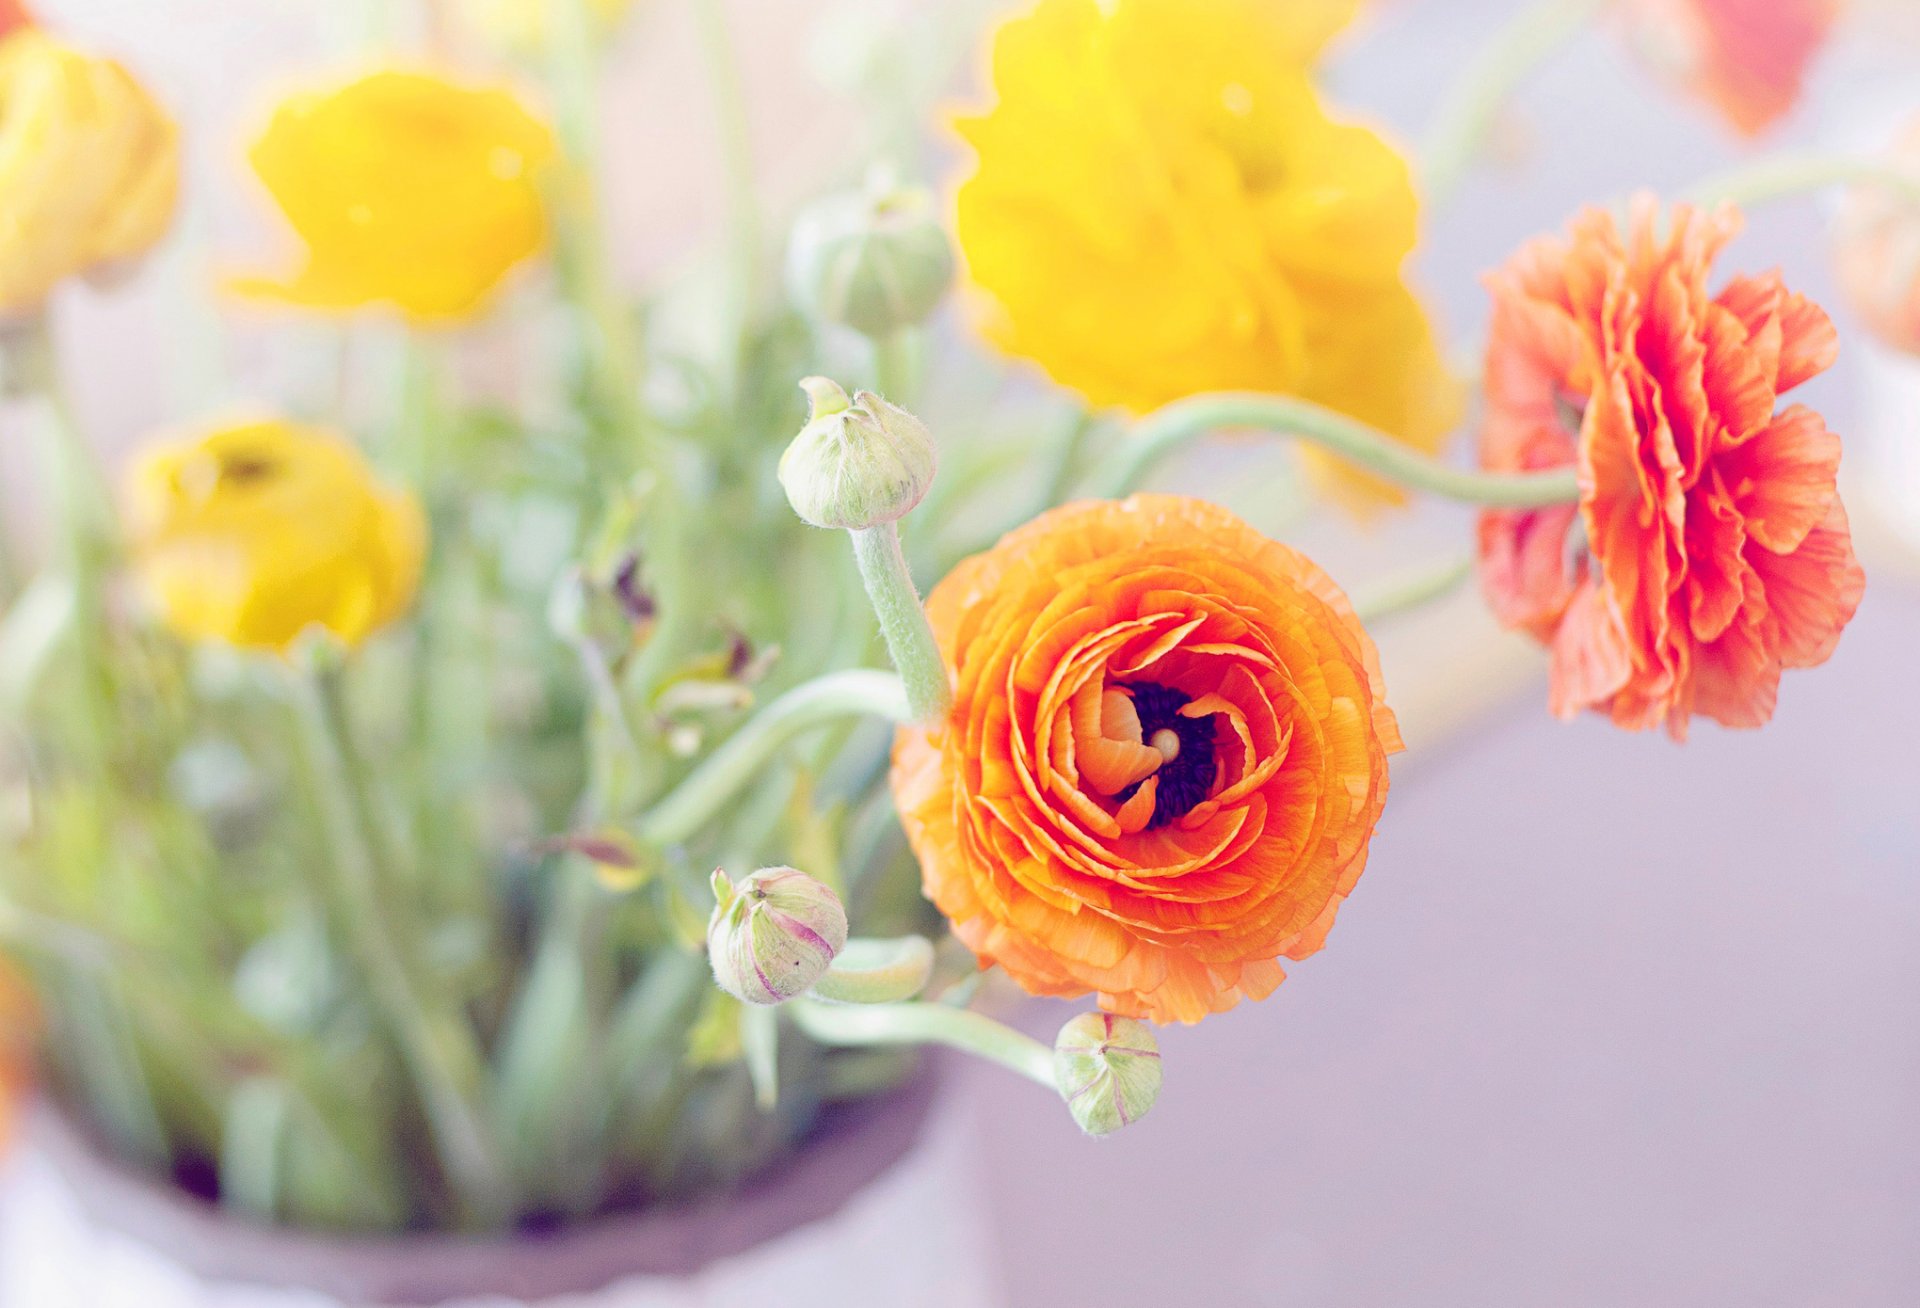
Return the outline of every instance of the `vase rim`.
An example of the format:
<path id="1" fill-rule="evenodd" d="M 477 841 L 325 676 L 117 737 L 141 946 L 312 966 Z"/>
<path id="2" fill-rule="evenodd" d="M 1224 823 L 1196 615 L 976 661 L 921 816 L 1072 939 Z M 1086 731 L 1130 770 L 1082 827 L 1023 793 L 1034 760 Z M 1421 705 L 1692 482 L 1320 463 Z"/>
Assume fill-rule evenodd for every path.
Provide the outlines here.
<path id="1" fill-rule="evenodd" d="M 88 1218 L 154 1248 L 203 1278 L 325 1293 L 353 1302 L 424 1308 L 472 1297 L 507 1295 L 534 1300 L 595 1292 L 632 1277 L 683 1278 L 839 1212 L 854 1196 L 888 1172 L 913 1149 L 941 1094 L 936 1069 L 928 1064 L 885 1095 L 826 1107 L 799 1149 L 733 1188 L 699 1198 L 611 1214 L 551 1233 L 484 1236 L 431 1231 L 390 1235 L 308 1232 L 247 1220 L 144 1174 L 109 1155 L 58 1106 L 43 1100 L 26 1123 L 28 1140 L 69 1179 Z"/>

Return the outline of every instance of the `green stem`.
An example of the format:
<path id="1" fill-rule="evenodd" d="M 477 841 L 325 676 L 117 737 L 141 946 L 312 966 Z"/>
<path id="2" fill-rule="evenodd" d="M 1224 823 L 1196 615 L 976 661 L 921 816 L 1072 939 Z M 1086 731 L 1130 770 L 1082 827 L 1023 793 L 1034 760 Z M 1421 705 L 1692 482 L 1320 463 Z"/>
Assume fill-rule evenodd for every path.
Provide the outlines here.
<path id="1" fill-rule="evenodd" d="M 107 581 L 119 550 L 112 498 L 99 462 L 86 440 L 60 374 L 57 348 L 48 318 L 42 315 L 19 327 L 11 349 L 22 387 L 40 398 L 47 412 L 39 427 L 41 472 L 50 490 L 59 537 L 58 562 L 72 586 L 73 612 L 69 626 L 73 643 L 73 671 L 80 690 L 80 719 L 94 768 L 104 769 L 113 752 L 116 682 L 107 658 Z"/>
<path id="2" fill-rule="evenodd" d="M 1354 602 L 1356 613 L 1364 624 L 1370 624 L 1425 605 L 1455 592 L 1474 575 L 1475 559 L 1468 555 L 1450 559 L 1437 566 L 1428 566 L 1388 580 L 1377 589 L 1358 596 Z"/>
<path id="3" fill-rule="evenodd" d="M 1704 206 L 1729 202 L 1744 207 L 1766 201 L 1809 193 L 1843 185 L 1855 185 L 1885 189 L 1910 202 L 1920 203 L 1920 172 L 1878 158 L 1811 155 L 1782 155 L 1747 164 L 1714 176 L 1688 190 L 1684 198 Z"/>
<path id="4" fill-rule="evenodd" d="M 362 784 L 364 770 L 352 737 L 336 668 L 324 668 L 298 680 L 296 700 L 322 789 L 319 799 L 331 848 L 326 863 L 328 885 L 339 926 L 359 961 L 375 1007 L 417 1087 L 456 1200 L 476 1227 L 497 1227 L 511 1214 L 512 1189 L 476 1102 L 485 1067 L 473 1031 L 458 1010 L 435 1007 L 421 991 L 386 917 L 380 891 L 382 838 Z"/>
<path id="5" fill-rule="evenodd" d="M 817 998 L 838 1003 L 866 1004 L 897 1003 L 913 999 L 928 985 L 934 962 L 934 947 L 925 937 L 914 935 L 890 939 L 857 938 L 849 940 L 811 992 Z"/>
<path id="6" fill-rule="evenodd" d="M 645 356 L 634 316 L 620 289 L 593 178 L 599 152 L 598 77 L 586 0 L 567 0 L 555 5 L 550 77 L 560 112 L 558 117 L 572 172 L 555 191 L 563 244 L 560 272 L 566 291 L 585 316 L 586 375 L 617 444 L 595 454 L 613 467 L 642 466 L 653 480 L 646 507 L 645 553 L 648 583 L 658 599 L 660 620 L 626 679 L 636 695 L 645 700 L 662 680 L 699 625 L 688 558 L 685 521 L 670 450 L 643 407 L 640 366 Z"/>
<path id="7" fill-rule="evenodd" d="M 904 407 L 913 399 L 913 345 L 909 329 L 899 329 L 871 340 L 874 356 L 875 389 L 883 398 Z"/>
<path id="8" fill-rule="evenodd" d="M 914 720 L 928 723 L 943 717 L 953 701 L 949 675 L 903 555 L 896 523 L 888 522 L 875 527 L 851 532 L 857 563 L 888 649 L 905 687 L 908 704 Z"/>
<path id="9" fill-rule="evenodd" d="M 1073 484 L 1087 440 L 1098 422 L 1092 412 L 1077 407 L 1052 441 L 1036 507 L 1029 517 L 1059 505 L 1065 500 Z"/>
<path id="10" fill-rule="evenodd" d="M 848 670 L 822 676 L 790 690 L 760 710 L 644 816 L 637 833 L 642 840 L 657 847 L 685 842 L 711 822 L 792 739 L 810 728 L 849 715 L 876 714 L 898 721 L 909 720 L 908 701 L 899 676 L 872 670 Z"/>
<path id="11" fill-rule="evenodd" d="M 1435 115 L 1422 152 L 1427 203 L 1432 210 L 1446 205 L 1484 148 L 1501 109 L 1527 75 L 1555 51 L 1576 37 L 1605 7 L 1609 0 L 1539 0 L 1525 9 L 1492 39 L 1455 79 Z"/>
<path id="12" fill-rule="evenodd" d="M 1115 498 L 1133 491 L 1161 460 L 1198 438 L 1221 428 L 1250 428 L 1302 440 L 1402 486 L 1460 502 L 1492 507 L 1526 508 L 1573 502 L 1578 496 L 1577 472 L 1573 467 L 1533 473 L 1507 474 L 1478 472 L 1450 467 L 1353 418 L 1294 397 L 1248 393 L 1222 393 L 1196 396 L 1164 407 L 1144 420 L 1106 470 L 1104 493 Z"/>
<path id="13" fill-rule="evenodd" d="M 731 260 L 731 294 L 736 345 L 735 366 L 742 366 L 749 327 L 761 284 L 761 230 L 748 103 L 722 0 L 696 0 L 693 7 L 701 53 L 717 116 L 726 195 L 726 221 Z"/>
<path id="14" fill-rule="evenodd" d="M 954 1048 L 999 1064 L 1043 1086 L 1056 1090 L 1052 1050 L 1041 1042 L 977 1012 L 929 1003 L 839 1005 L 801 998 L 784 1005 L 802 1031 L 818 1043 L 838 1047 L 936 1044 Z"/>

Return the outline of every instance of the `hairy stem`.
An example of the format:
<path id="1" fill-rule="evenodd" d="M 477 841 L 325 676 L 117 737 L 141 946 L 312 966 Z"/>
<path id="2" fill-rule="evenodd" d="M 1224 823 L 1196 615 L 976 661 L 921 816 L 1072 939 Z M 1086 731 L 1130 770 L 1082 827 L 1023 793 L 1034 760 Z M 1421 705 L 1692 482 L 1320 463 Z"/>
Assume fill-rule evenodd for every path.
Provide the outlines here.
<path id="1" fill-rule="evenodd" d="M 907 702 L 915 721 L 928 722 L 942 718 L 953 701 L 949 675 L 902 552 L 896 522 L 887 522 L 875 527 L 851 532 L 858 566 L 890 654 L 906 690 Z"/>

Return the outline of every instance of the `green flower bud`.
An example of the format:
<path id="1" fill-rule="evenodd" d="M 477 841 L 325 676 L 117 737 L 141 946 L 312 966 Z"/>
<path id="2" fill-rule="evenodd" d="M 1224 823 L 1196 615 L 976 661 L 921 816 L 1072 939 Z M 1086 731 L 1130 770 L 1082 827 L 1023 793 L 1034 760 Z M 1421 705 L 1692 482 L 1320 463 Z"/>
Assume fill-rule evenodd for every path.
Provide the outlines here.
<path id="1" fill-rule="evenodd" d="M 803 310 L 819 319 L 847 326 L 876 339 L 923 322 L 938 305 L 954 278 L 954 257 L 930 192 L 917 188 L 896 188 L 878 180 L 861 191 L 828 196 L 809 205 L 796 219 L 789 244 L 787 275 L 790 293 Z"/>
<path id="2" fill-rule="evenodd" d="M 1077 1015 L 1062 1028 L 1056 1040 L 1054 1058 L 1055 1081 L 1075 1120 L 1088 1135 L 1105 1135 L 1137 1121 L 1153 1107 L 1162 1083 L 1161 1057 L 1151 1028 L 1141 1022 L 1096 1011 Z"/>
<path id="3" fill-rule="evenodd" d="M 712 876 L 717 903 L 707 927 L 708 952 L 715 979 L 720 988 L 744 1002 L 766 1005 L 778 1004 L 809 991 L 848 941 L 848 922 L 841 901 L 829 887 L 790 866 L 758 870 L 736 887 L 720 869 Z"/>
<path id="4" fill-rule="evenodd" d="M 803 520 L 817 527 L 859 531 L 897 520 L 918 504 L 932 484 L 938 460 L 931 435 L 915 416 L 868 391 L 858 391 L 851 401 L 843 389 L 827 378 L 811 377 L 801 383 L 811 402 L 810 420 L 782 456 L 777 474 L 794 510 Z"/>

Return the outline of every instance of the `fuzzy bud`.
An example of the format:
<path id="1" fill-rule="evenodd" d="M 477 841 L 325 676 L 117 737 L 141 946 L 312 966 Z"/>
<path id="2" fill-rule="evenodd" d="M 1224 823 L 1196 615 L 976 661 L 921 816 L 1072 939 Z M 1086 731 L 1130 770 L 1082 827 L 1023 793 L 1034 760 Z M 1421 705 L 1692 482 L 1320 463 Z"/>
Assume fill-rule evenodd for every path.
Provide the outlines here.
<path id="1" fill-rule="evenodd" d="M 758 870 L 736 886 L 718 869 L 712 879 L 717 903 L 707 927 L 708 950 L 716 982 L 725 991 L 744 1002 L 765 1005 L 778 1004 L 809 991 L 848 942 L 848 920 L 837 894 L 824 884 L 790 867 Z"/>
<path id="2" fill-rule="evenodd" d="M 1154 1105 L 1162 1083 L 1161 1057 L 1151 1028 L 1141 1022 L 1096 1011 L 1077 1015 L 1062 1028 L 1056 1040 L 1054 1056 L 1055 1081 L 1075 1120 L 1088 1135 L 1106 1135 L 1141 1119 Z"/>
<path id="3" fill-rule="evenodd" d="M 811 377 L 801 383 L 810 400 L 810 420 L 782 456 L 777 474 L 796 514 L 816 527 L 859 531 L 900 519 L 920 502 L 933 482 L 938 460 L 931 434 L 915 416 L 869 391 L 859 391 L 850 399 L 841 387 L 826 378 Z"/>
<path id="4" fill-rule="evenodd" d="M 917 188 L 898 188 L 878 179 L 861 191 L 827 196 L 806 207 L 795 221 L 789 246 L 787 274 L 790 293 L 803 309 L 815 318 L 848 326 L 875 340 L 923 322 L 938 305 L 952 282 L 956 264 L 930 192 Z"/>

